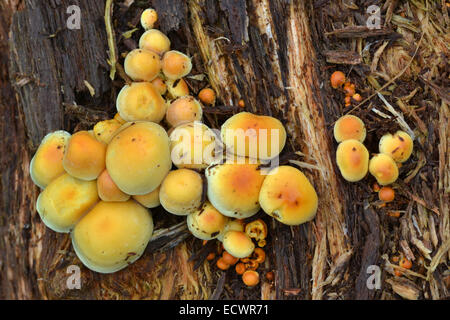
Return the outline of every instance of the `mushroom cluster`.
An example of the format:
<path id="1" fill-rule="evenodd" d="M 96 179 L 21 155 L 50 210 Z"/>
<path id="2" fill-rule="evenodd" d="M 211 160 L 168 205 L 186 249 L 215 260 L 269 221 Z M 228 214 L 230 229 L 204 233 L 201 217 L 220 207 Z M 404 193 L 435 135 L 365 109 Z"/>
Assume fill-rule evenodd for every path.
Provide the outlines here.
<path id="1" fill-rule="evenodd" d="M 350 182 L 354 182 L 362 180 L 368 172 L 374 177 L 379 185 L 386 186 L 392 184 L 397 180 L 399 173 L 399 168 L 403 162 L 407 161 L 411 155 L 413 150 L 413 140 L 409 134 L 400 130 L 393 134 L 388 133 L 382 136 L 379 142 L 379 153 L 375 154 L 369 161 L 369 153 L 363 143 L 366 136 L 366 130 L 363 121 L 358 117 L 351 115 L 344 115 L 335 122 L 334 129 L 334 134 L 335 140 L 339 143 L 336 153 L 336 161 L 339 169 L 344 179 Z M 389 187 L 385 187 L 378 189 L 380 200 L 387 202 L 392 201 L 394 197 L 393 189 Z"/>
<path id="2" fill-rule="evenodd" d="M 117 113 L 114 118 L 98 122 L 92 129 L 71 134 L 65 131 L 53 131 L 43 139 L 30 164 L 30 172 L 33 182 L 42 189 L 35 206 L 45 225 L 57 232 L 70 233 L 75 253 L 87 268 L 102 273 L 111 273 L 123 269 L 141 256 L 152 236 L 153 221 L 150 209 L 161 206 L 170 214 L 185 216 L 188 229 L 195 237 L 205 240 L 218 239 L 229 256 L 223 265 L 242 259 L 246 271 L 253 271 L 264 261 L 262 248 L 266 244 L 267 227 L 261 219 L 245 224 L 243 220 L 263 211 L 286 225 L 298 225 L 314 219 L 318 206 L 318 197 L 312 184 L 300 170 L 290 166 L 268 166 L 282 151 L 286 142 L 286 130 L 279 120 L 272 117 L 240 112 L 228 118 L 217 133 L 202 122 L 204 104 L 214 108 L 216 98 L 214 90 L 206 88 L 199 92 L 198 99 L 191 95 L 185 78 L 192 69 L 191 59 L 182 52 L 171 50 L 170 38 L 154 27 L 158 18 L 155 9 L 146 9 L 141 16 L 142 27 L 146 30 L 141 36 L 138 48 L 131 51 L 125 56 L 124 71 L 133 82 L 125 84 L 118 94 L 116 102 Z M 255 279 L 255 273 L 243 273 L 243 279 Z"/>

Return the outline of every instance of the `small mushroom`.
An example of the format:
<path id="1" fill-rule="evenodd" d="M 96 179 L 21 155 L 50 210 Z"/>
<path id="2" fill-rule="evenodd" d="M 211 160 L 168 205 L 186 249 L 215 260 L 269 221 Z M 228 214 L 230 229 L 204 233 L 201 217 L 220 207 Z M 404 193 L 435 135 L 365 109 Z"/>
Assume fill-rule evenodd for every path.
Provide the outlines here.
<path id="1" fill-rule="evenodd" d="M 380 200 L 386 202 L 390 202 L 394 200 L 395 198 L 395 191 L 391 187 L 387 187 L 385 186 L 380 189 L 378 193 L 379 199 Z"/>
<path id="2" fill-rule="evenodd" d="M 331 86 L 335 89 L 339 88 L 340 87 L 345 83 L 346 79 L 345 74 L 341 71 L 334 71 L 330 78 Z"/>
<path id="3" fill-rule="evenodd" d="M 150 29 L 145 32 L 141 35 L 139 42 L 139 48 L 144 49 L 157 53 L 158 55 L 162 55 L 166 52 L 170 50 L 171 43 L 169 39 L 165 34 L 160 31 L 156 29 Z"/>
<path id="4" fill-rule="evenodd" d="M 368 150 L 366 148 L 362 143 L 357 140 L 353 139 L 349 139 L 344 141 L 339 144 L 336 153 L 336 158 L 337 164 L 344 179 L 350 182 L 355 182 L 360 180 L 364 178 L 368 172 L 369 156 Z"/>
<path id="5" fill-rule="evenodd" d="M 408 160 L 412 153 L 413 149 L 413 141 L 409 134 L 403 131 L 398 130 L 395 134 L 386 134 L 381 137 L 379 144 L 379 152 L 389 155 L 395 162 L 402 163 Z"/>
<path id="6" fill-rule="evenodd" d="M 101 200 L 110 202 L 115 201 L 125 201 L 129 200 L 130 196 L 120 190 L 111 178 L 106 168 L 99 176 L 97 180 L 97 187 L 99 196 Z"/>
<path id="7" fill-rule="evenodd" d="M 126 74 L 134 81 L 152 81 L 160 73 L 161 69 L 161 61 L 159 55 L 149 50 L 143 49 L 134 49 L 128 53 L 125 59 L 124 64 L 124 69 Z"/>
<path id="8" fill-rule="evenodd" d="M 213 89 L 209 88 L 204 88 L 199 92 L 198 96 L 199 100 L 203 103 L 207 105 L 214 105 L 216 100 L 216 95 Z"/>
<path id="9" fill-rule="evenodd" d="M 221 128 L 221 134 L 222 140 L 226 146 L 233 154 L 244 157 L 248 157 L 257 159 L 268 160 L 278 156 L 285 146 L 286 140 L 286 130 L 280 121 L 274 117 L 257 115 L 247 112 L 241 112 L 231 117 L 225 121 Z"/>
<path id="10" fill-rule="evenodd" d="M 153 232 L 153 222 L 151 214 L 148 210 L 132 200 L 124 202 L 107 202 L 101 201 L 78 222 L 71 235 L 73 247 L 78 257 L 87 268 L 100 273 L 113 273 L 126 267 L 137 260 L 143 253 L 150 239 Z"/>
<path id="11" fill-rule="evenodd" d="M 251 287 L 256 286 L 259 282 L 259 273 L 253 270 L 248 270 L 244 272 L 242 276 L 242 280 L 246 286 Z"/>
<path id="12" fill-rule="evenodd" d="M 208 240 L 215 239 L 223 230 L 225 226 L 229 219 L 223 215 L 209 202 L 205 202 L 201 208 L 192 213 L 187 216 L 187 224 L 188 228 L 193 235 L 198 238 L 204 240 Z"/>
<path id="13" fill-rule="evenodd" d="M 216 148 L 218 148 L 216 141 L 216 137 L 213 131 L 204 124 L 199 122 L 192 122 L 183 124 L 177 127 L 170 133 L 171 151 L 171 157 L 173 162 L 176 167 L 181 168 L 195 169 L 200 170 L 205 168 L 215 160 Z"/>
<path id="14" fill-rule="evenodd" d="M 365 139 L 366 135 L 366 129 L 364 124 L 362 120 L 356 116 L 350 115 L 345 115 L 337 120 L 334 126 L 334 137 L 338 143 L 349 139 L 353 139 L 357 140 L 362 143 Z"/>
<path id="15" fill-rule="evenodd" d="M 75 225 L 80 218 L 99 200 L 98 195 L 96 181 L 83 181 L 65 173 L 54 180 L 48 185 L 38 197 L 36 205 L 36 209 L 45 225 L 56 232 L 69 232 Z"/>
<path id="16" fill-rule="evenodd" d="M 287 225 L 298 225 L 310 221 L 315 217 L 318 206 L 318 197 L 316 191 L 307 178 L 300 170 L 290 166 L 281 166 L 271 170 L 268 174 L 263 183 L 259 197 L 260 204 L 265 213 L 273 217 L 280 222 Z"/>
<path id="17" fill-rule="evenodd" d="M 201 121 L 203 112 L 201 104 L 192 96 L 185 96 L 175 100 L 171 103 L 167 109 L 166 116 L 166 120 L 169 125 L 173 127 L 176 127 L 182 124 L 189 122 L 197 121 Z"/>
<path id="18" fill-rule="evenodd" d="M 159 194 L 161 185 L 159 187 L 152 191 L 146 194 L 142 195 L 136 195 L 132 196 L 133 198 L 134 199 L 142 205 L 147 208 L 154 208 L 159 206 L 160 204 Z"/>
<path id="19" fill-rule="evenodd" d="M 205 174 L 208 183 L 207 190 L 208 198 L 215 207 L 224 215 L 235 218 L 247 218 L 252 216 L 258 212 L 260 208 L 258 198 L 265 176 L 262 174 L 258 163 L 251 163 L 246 158 L 241 161 L 228 161 L 223 164 L 212 164 L 206 169 Z"/>
<path id="20" fill-rule="evenodd" d="M 202 201 L 203 181 L 201 175 L 195 171 L 187 169 L 179 169 L 172 171 L 166 176 L 161 185 L 159 196 L 161 205 L 169 212 L 176 215 L 187 215 L 196 211 L 200 206 Z"/>
<path id="21" fill-rule="evenodd" d="M 381 185 L 387 185 L 391 184 L 397 180 L 399 173 L 397 165 L 393 159 L 389 155 L 383 154 L 376 154 L 369 162 L 369 172 L 376 178 L 377 182 Z"/>
<path id="22" fill-rule="evenodd" d="M 175 50 L 171 50 L 166 52 L 163 56 L 162 63 L 162 72 L 168 79 L 173 80 L 179 79 L 184 77 L 189 74 L 192 68 L 192 63 L 190 58 L 186 55 L 180 52 Z"/>
<path id="23" fill-rule="evenodd" d="M 53 180 L 65 172 L 63 165 L 64 150 L 66 149 L 69 140 L 71 136 L 67 131 L 59 130 L 48 134 L 44 137 L 30 163 L 29 170 L 32 181 L 39 187 L 43 189 Z"/>
<path id="24" fill-rule="evenodd" d="M 151 8 L 148 8 L 144 10 L 141 15 L 140 20 L 142 27 L 146 30 L 152 29 L 157 21 L 158 19 L 158 15 L 155 9 Z"/>
<path id="25" fill-rule="evenodd" d="M 164 128 L 157 124 L 152 122 L 134 122 L 130 123 L 126 123 L 114 137 L 109 144 L 106 153 L 106 167 L 112 179 L 121 191 L 131 195 L 144 195 L 156 189 L 171 169 L 172 163 L 170 158 L 169 139 Z"/>
<path id="26" fill-rule="evenodd" d="M 159 123 L 164 117 L 167 109 L 165 101 L 152 84 L 148 82 L 136 82 L 129 85 L 125 85 L 118 94 L 116 102 L 116 108 L 121 118 L 127 121 L 149 121 Z"/>
<path id="27" fill-rule="evenodd" d="M 189 95 L 189 88 L 185 80 L 181 78 L 182 79 L 172 80 L 166 80 L 166 84 L 168 89 L 168 91 L 170 98 L 174 99 L 183 97 Z"/>
<path id="28" fill-rule="evenodd" d="M 159 94 L 162 96 L 162 95 L 166 94 L 167 90 L 167 86 L 164 80 L 160 77 L 156 77 L 155 79 L 151 81 L 151 83 Z"/>
<path id="29" fill-rule="evenodd" d="M 224 251 L 222 255 L 223 260 L 228 264 L 231 265 L 235 265 L 239 260 L 240 259 L 233 256 L 229 253 L 226 251 Z"/>
<path id="30" fill-rule="evenodd" d="M 258 219 L 253 221 L 246 224 L 245 227 L 245 233 L 251 238 L 258 242 L 261 240 L 264 240 L 267 236 L 267 226 L 265 222 L 261 219 Z"/>
<path id="31" fill-rule="evenodd" d="M 223 241 L 223 237 L 225 233 L 232 230 L 239 231 L 244 231 L 244 223 L 242 219 L 230 219 L 225 226 L 223 231 L 217 238 L 218 240 L 222 242 Z"/>
<path id="32" fill-rule="evenodd" d="M 79 131 L 71 136 L 64 154 L 63 163 L 65 171 L 74 177 L 83 180 L 95 180 L 105 168 L 105 164 L 106 144 L 95 139 L 93 132 L 83 131 Z"/>
<path id="33" fill-rule="evenodd" d="M 95 138 L 99 141 L 105 144 L 108 144 L 111 140 L 114 135 L 122 125 L 118 120 L 114 119 L 109 119 L 111 120 L 106 120 L 98 122 L 94 127 L 93 130 Z"/>
<path id="34" fill-rule="evenodd" d="M 233 256 L 237 258 L 245 258 L 250 256 L 253 252 L 255 248 L 254 244 L 248 235 L 241 231 L 232 230 L 225 233 L 223 243 L 224 249 Z"/>

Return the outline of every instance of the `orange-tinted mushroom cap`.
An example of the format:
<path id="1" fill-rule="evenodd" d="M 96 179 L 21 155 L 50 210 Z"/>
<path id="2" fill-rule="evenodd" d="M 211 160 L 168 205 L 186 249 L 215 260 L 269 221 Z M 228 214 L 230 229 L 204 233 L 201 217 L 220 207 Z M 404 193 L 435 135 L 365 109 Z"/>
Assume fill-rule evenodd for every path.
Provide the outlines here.
<path id="1" fill-rule="evenodd" d="M 160 31 L 156 29 L 150 29 L 143 33 L 139 41 L 139 48 L 144 49 L 157 53 L 159 56 L 170 50 L 171 43 L 169 39 L 165 34 Z"/>
<path id="2" fill-rule="evenodd" d="M 383 136 L 380 140 L 379 145 L 379 149 L 380 153 L 387 154 L 397 162 L 402 163 L 408 160 L 413 150 L 413 141 L 409 134 L 403 131 L 398 131 L 394 134 L 387 134 Z"/>
<path id="3" fill-rule="evenodd" d="M 236 231 L 232 230 L 227 232 L 226 232 L 224 236 L 223 243 L 224 248 L 228 253 L 237 258 L 245 258 L 251 255 L 256 247 L 248 235 L 241 231 Z"/>
<path id="4" fill-rule="evenodd" d="M 183 97 L 189 95 L 189 88 L 185 80 L 181 78 L 180 79 L 174 80 L 166 80 L 166 84 L 168 89 L 169 96 L 174 99 Z"/>
<path id="5" fill-rule="evenodd" d="M 223 232 L 225 226 L 229 220 L 229 218 L 223 215 L 209 202 L 205 202 L 202 207 L 187 216 L 187 224 L 188 228 L 193 235 L 198 238 L 204 240 L 210 240 L 218 237 L 219 234 Z"/>
<path id="6" fill-rule="evenodd" d="M 165 76 L 169 79 L 174 80 L 179 79 L 189 74 L 192 68 L 191 59 L 186 55 L 180 52 L 175 50 L 171 50 L 166 52 L 163 57 L 162 62 L 162 70 Z"/>
<path id="7" fill-rule="evenodd" d="M 52 181 L 59 176 L 66 172 L 63 166 L 63 161 L 64 153 L 71 135 L 67 132 L 62 130 L 50 133 L 45 136 L 32 159 L 30 163 L 30 175 L 34 183 L 38 186 L 43 189 Z"/>
<path id="8" fill-rule="evenodd" d="M 222 164 L 213 164 L 206 169 L 205 173 L 208 183 L 207 192 L 208 198 L 215 207 L 224 215 L 235 218 L 246 218 L 252 216 L 258 212 L 260 208 L 258 200 L 259 194 L 265 177 L 259 169 L 259 163 L 250 163 L 246 158 L 241 162 L 235 162 L 233 161 Z"/>
<path id="9" fill-rule="evenodd" d="M 399 174 L 397 165 L 393 159 L 389 156 L 385 154 L 377 154 L 370 160 L 369 165 L 369 172 L 376 178 L 377 182 L 381 185 L 387 185 L 392 183 L 396 181 Z"/>
<path id="10" fill-rule="evenodd" d="M 202 103 L 209 105 L 214 105 L 216 100 L 216 95 L 214 90 L 210 88 L 204 88 L 199 92 L 198 97 Z"/>
<path id="11" fill-rule="evenodd" d="M 160 58 L 158 54 L 149 50 L 143 49 L 135 49 L 130 52 L 127 55 L 124 62 L 124 69 L 126 74 L 134 81 L 152 81 L 158 75 L 161 70 L 161 62 Z"/>
<path id="12" fill-rule="evenodd" d="M 353 139 L 349 139 L 344 141 L 339 144 L 336 153 L 336 158 L 337 164 L 344 179 L 350 182 L 355 182 L 360 180 L 364 178 L 368 171 L 369 158 L 369 154 L 366 148 L 362 143 L 357 140 Z"/>
<path id="13" fill-rule="evenodd" d="M 242 280 L 246 286 L 251 287 L 256 286 L 259 282 L 259 273 L 253 270 L 248 270 L 244 272 L 242 276 Z"/>
<path id="14" fill-rule="evenodd" d="M 142 27 L 146 30 L 152 29 L 157 21 L 158 19 L 158 15 L 155 9 L 151 8 L 147 8 L 142 12 L 140 20 Z"/>
<path id="15" fill-rule="evenodd" d="M 331 86 L 335 89 L 339 88 L 341 86 L 345 83 L 346 79 L 345 74 L 341 71 L 334 71 L 330 78 Z"/>
<path id="16" fill-rule="evenodd" d="M 345 140 L 352 139 L 359 140 L 357 141 L 364 142 L 366 135 L 366 131 L 365 126 L 362 120 L 356 116 L 350 115 L 345 115 L 337 120 L 334 126 L 334 136 L 337 142 L 341 142 Z"/>
<path id="17" fill-rule="evenodd" d="M 97 180 L 97 186 L 99 197 L 104 201 L 125 201 L 129 200 L 130 196 L 120 190 L 111 178 L 106 169 L 100 174 Z"/>
<path id="18" fill-rule="evenodd" d="M 200 121 L 203 113 L 201 104 L 192 96 L 185 96 L 175 100 L 171 103 L 167 109 L 166 116 L 166 120 L 169 125 L 173 127 L 176 127 L 187 122 Z"/>
<path id="19" fill-rule="evenodd" d="M 304 174 L 299 170 L 290 166 L 281 166 L 271 170 L 268 174 L 263 183 L 259 197 L 259 201 L 264 212 L 284 224 L 291 225 L 298 225 L 306 222 L 312 220 L 315 216 L 318 206 L 318 197 L 314 188 Z"/>
<path id="20" fill-rule="evenodd" d="M 229 118 L 221 127 L 221 134 L 222 140 L 228 149 L 234 154 L 240 156 L 258 159 L 267 160 L 279 155 L 285 146 L 286 138 L 286 132 L 284 127 L 278 119 L 268 116 L 261 116 L 246 112 L 241 112 Z"/>
<path id="21" fill-rule="evenodd" d="M 74 134 L 73 134 L 68 143 L 63 160 L 63 165 L 66 171 L 71 175 L 79 179 L 86 180 L 95 180 L 105 168 L 105 164 L 106 144 L 96 140 L 93 134 L 87 131 L 80 131 Z"/>
<path id="22" fill-rule="evenodd" d="M 132 197 L 138 202 L 142 205 L 147 208 L 154 208 L 159 206 L 160 204 L 159 194 L 161 185 L 159 187 L 152 191 L 146 194 L 142 195 L 133 195 Z"/>

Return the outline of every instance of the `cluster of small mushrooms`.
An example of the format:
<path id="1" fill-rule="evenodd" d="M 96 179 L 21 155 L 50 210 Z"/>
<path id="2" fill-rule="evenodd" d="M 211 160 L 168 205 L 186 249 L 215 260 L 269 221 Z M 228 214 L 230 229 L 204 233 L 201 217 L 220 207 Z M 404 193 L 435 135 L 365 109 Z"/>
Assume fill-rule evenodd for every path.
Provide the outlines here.
<path id="1" fill-rule="evenodd" d="M 188 229 L 196 237 L 203 240 L 220 239 L 225 251 L 235 259 L 251 259 L 255 252 L 255 242 L 260 246 L 264 246 L 267 233 L 266 225 L 263 237 L 255 221 L 245 224 L 243 220 L 256 214 L 260 209 L 282 223 L 289 225 L 297 225 L 314 219 L 318 205 L 318 198 L 314 188 L 302 172 L 292 166 L 276 166 L 265 171 L 262 164 L 278 156 L 286 143 L 286 131 L 280 121 L 272 117 L 240 112 L 227 119 L 218 135 L 202 122 L 202 103 L 214 108 L 215 94 L 211 88 L 202 89 L 198 100 L 189 94 L 189 89 L 184 79 L 192 69 L 191 59 L 183 53 L 170 49 L 171 43 L 166 35 L 153 27 L 158 18 L 155 9 L 146 9 L 141 16 L 141 23 L 145 30 L 139 41 L 139 48 L 131 51 L 125 56 L 124 71 L 134 81 L 125 85 L 118 95 L 116 103 L 117 113 L 114 118 L 98 122 L 92 129 L 71 134 L 65 131 L 55 131 L 44 137 L 30 164 L 30 174 L 34 183 L 42 189 L 36 204 L 37 211 L 45 225 L 57 232 L 70 233 L 75 253 L 87 268 L 102 273 L 112 273 L 124 268 L 138 259 L 143 253 L 153 234 L 153 220 L 150 209 L 160 205 L 169 213 L 186 217 Z M 252 129 L 253 135 L 235 136 L 234 131 Z M 249 157 L 253 148 L 252 138 L 256 139 L 257 159 Z M 269 134 L 264 141 L 259 133 L 264 131 L 277 132 L 275 138 Z M 243 138 L 244 146 L 239 146 L 236 138 Z"/>
<path id="2" fill-rule="evenodd" d="M 412 153 L 413 149 L 413 141 L 410 135 L 403 131 L 399 130 L 393 134 L 388 133 L 382 136 L 379 142 L 379 153 L 374 155 L 369 161 L 369 152 L 363 143 L 366 137 L 366 129 L 362 120 L 358 117 L 353 115 L 347 114 L 338 119 L 335 123 L 333 132 L 335 140 L 339 143 L 336 153 L 336 158 L 337 164 L 344 179 L 350 182 L 354 182 L 362 180 L 369 172 L 376 179 L 378 184 L 384 186 L 390 185 L 396 181 L 398 177 L 401 164 L 408 160 Z M 385 198 L 387 202 L 393 200 L 393 190 L 389 187 L 384 187 L 379 190 L 380 199 Z M 332 86 L 337 88 L 345 83 L 345 78 L 339 77 L 340 81 L 338 81 L 332 76 L 331 80 Z M 336 71 L 334 74 L 341 71 Z"/>

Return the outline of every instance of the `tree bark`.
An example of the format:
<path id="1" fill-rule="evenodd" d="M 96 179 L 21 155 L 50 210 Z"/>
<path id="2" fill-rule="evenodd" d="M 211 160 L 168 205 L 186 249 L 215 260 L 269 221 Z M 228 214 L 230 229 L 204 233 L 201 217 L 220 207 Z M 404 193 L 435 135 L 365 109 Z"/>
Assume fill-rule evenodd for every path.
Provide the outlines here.
<path id="1" fill-rule="evenodd" d="M 45 134 L 61 128 L 71 131 L 91 126 L 95 121 L 114 115 L 116 91 L 124 84 L 118 77 L 112 82 L 109 75 L 107 36 L 103 19 L 106 2 L 95 0 L 55 0 L 48 2 L 33 0 L 18 1 L 1 11 L 3 25 L 0 26 L 1 102 L 1 114 L 4 125 L 0 132 L 1 161 L 2 211 L 0 217 L 0 298 L 41 299 L 65 298 L 70 299 L 186 299 L 259 298 L 298 299 L 375 298 L 380 296 L 364 287 L 366 266 L 380 264 L 381 234 L 379 216 L 371 209 L 363 209 L 363 198 L 356 186 L 342 183 L 335 165 L 329 124 L 338 112 L 336 105 L 327 95 L 321 74 L 325 60 L 318 52 L 318 40 L 313 7 L 311 1 L 257 0 L 170 0 L 137 1 L 137 8 L 152 7 L 158 11 L 161 30 L 169 36 L 175 49 L 186 52 L 193 57 L 193 74 L 204 73 L 223 104 L 226 113 L 234 113 L 239 99 L 245 100 L 245 111 L 275 116 L 284 123 L 289 134 L 286 152 L 301 154 L 290 164 L 299 165 L 316 188 L 320 200 L 318 213 L 314 221 L 297 227 L 288 227 L 270 219 L 266 271 L 275 270 L 275 280 L 272 285 L 264 279 L 258 289 L 246 290 L 231 272 L 221 274 L 203 258 L 205 250 L 181 226 L 168 232 L 164 228 L 183 221 L 167 217 L 162 210 L 155 210 L 154 218 L 162 236 L 152 241 L 146 252 L 138 261 L 122 271 L 109 275 L 97 274 L 83 267 L 72 250 L 69 235 L 53 233 L 42 224 L 35 209 L 35 203 L 39 190 L 32 184 L 28 171 L 28 164 L 35 149 Z M 68 265 L 81 266 L 82 286 L 80 290 L 71 290 L 66 287 Z M 74 4 L 81 8 L 81 30 L 71 30 L 66 27 L 67 7 Z M 222 116 L 205 111 L 209 126 L 219 128 Z M 195 95 L 205 83 L 188 79 L 192 91 Z M 114 18 L 127 10 L 116 3 Z M 9 58 L 5 39 L 10 29 Z M 116 41 L 123 43 L 122 35 L 115 33 Z"/>

